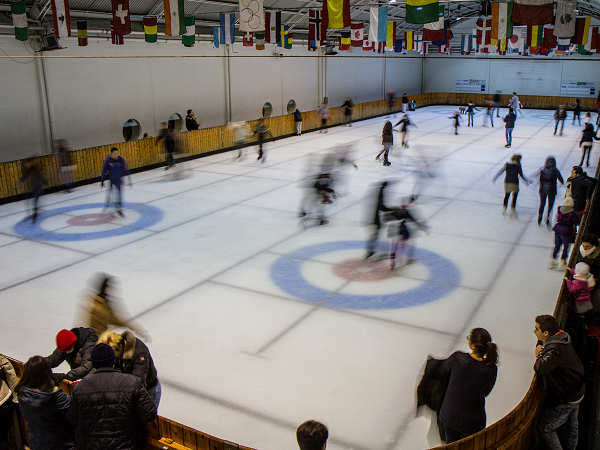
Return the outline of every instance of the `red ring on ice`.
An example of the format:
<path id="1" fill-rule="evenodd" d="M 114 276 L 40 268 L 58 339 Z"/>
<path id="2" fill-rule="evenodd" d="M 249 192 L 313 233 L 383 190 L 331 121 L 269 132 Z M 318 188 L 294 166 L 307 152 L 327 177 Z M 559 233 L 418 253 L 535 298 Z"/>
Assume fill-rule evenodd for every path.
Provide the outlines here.
<path id="1" fill-rule="evenodd" d="M 387 259 L 375 262 L 363 259 L 348 259 L 333 266 L 332 270 L 335 275 L 339 277 L 350 281 L 371 282 L 379 281 L 393 277 L 393 271 L 390 270 L 390 261 Z"/>
<path id="2" fill-rule="evenodd" d="M 92 226 L 105 224 L 110 222 L 113 218 L 113 214 L 101 213 L 92 213 L 76 216 L 71 218 L 66 222 L 70 225 L 77 226 Z"/>

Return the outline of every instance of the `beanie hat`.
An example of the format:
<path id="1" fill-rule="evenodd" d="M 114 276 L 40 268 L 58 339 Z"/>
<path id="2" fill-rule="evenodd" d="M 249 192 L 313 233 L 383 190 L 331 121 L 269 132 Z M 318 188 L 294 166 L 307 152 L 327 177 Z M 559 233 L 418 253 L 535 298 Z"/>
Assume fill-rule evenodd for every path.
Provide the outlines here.
<path id="1" fill-rule="evenodd" d="M 62 329 L 57 333 L 56 340 L 57 347 L 59 351 L 64 352 L 73 346 L 77 341 L 77 336 L 71 331 L 66 329 Z"/>
<path id="2" fill-rule="evenodd" d="M 94 368 L 108 367 L 112 367 L 114 363 L 115 359 L 115 355 L 113 350 L 110 346 L 106 344 L 101 343 L 96 345 L 93 349 L 91 354 L 91 358 L 92 364 Z"/>
<path id="3" fill-rule="evenodd" d="M 584 276 L 588 276 L 589 274 L 590 268 L 588 264 L 584 262 L 580 262 L 575 265 L 575 266 L 574 270 L 576 275 Z"/>
<path id="4" fill-rule="evenodd" d="M 574 207 L 574 202 L 573 198 L 569 196 L 570 197 L 565 197 L 565 198 L 562 203 L 562 206 L 573 207 Z"/>

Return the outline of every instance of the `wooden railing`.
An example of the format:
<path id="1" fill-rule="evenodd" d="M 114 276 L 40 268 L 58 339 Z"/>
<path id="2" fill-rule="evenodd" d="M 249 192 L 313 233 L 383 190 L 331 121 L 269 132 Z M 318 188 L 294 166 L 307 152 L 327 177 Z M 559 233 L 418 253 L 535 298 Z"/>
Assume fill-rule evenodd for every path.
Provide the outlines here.
<path id="1" fill-rule="evenodd" d="M 69 152 L 74 168 L 73 176 L 76 183 L 93 182 L 99 178 L 102 164 L 112 147 L 118 148 L 132 170 L 156 167 L 165 161 L 163 145 L 157 145 L 155 137 L 104 145 Z M 230 149 L 236 146 L 232 127 L 220 126 L 178 134 L 178 143 L 188 157 L 195 157 L 212 152 Z M 22 160 L 0 162 L 0 201 L 5 202 L 19 198 L 27 192 L 27 187 L 19 181 L 22 170 Z M 435 105 L 462 105 L 471 101 L 482 107 L 492 96 L 488 94 L 452 93 L 428 93 L 409 96 L 420 106 Z M 48 188 L 57 189 L 63 184 L 56 155 L 36 156 L 37 163 L 48 182 Z M 520 100 L 526 108 L 555 108 L 560 104 L 575 105 L 575 98 L 567 97 L 552 97 L 520 96 Z M 352 120 L 365 119 L 388 113 L 387 101 L 382 100 L 356 104 L 353 111 Z M 266 119 L 266 124 L 275 138 L 292 135 L 295 130 L 293 115 L 284 115 Z M 319 111 L 303 112 L 303 131 L 317 130 L 321 126 Z M 328 125 L 337 125 L 343 123 L 344 117 L 342 107 L 331 107 Z M 596 109 L 595 99 L 583 98 L 581 103 L 583 111 Z M 502 95 L 501 105 L 506 105 L 510 96 Z M 400 99 L 396 99 L 394 111 L 400 110 Z M 257 121 L 248 121 L 253 129 Z M 245 145 L 252 145 L 254 141 L 250 141 Z"/>

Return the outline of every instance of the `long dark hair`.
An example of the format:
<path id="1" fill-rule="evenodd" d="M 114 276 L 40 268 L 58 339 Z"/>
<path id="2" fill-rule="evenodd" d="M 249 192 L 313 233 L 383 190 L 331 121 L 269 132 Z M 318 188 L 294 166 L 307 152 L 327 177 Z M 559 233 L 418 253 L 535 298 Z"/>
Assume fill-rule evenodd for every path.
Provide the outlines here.
<path id="1" fill-rule="evenodd" d="M 25 363 L 22 377 L 15 388 L 16 392 L 20 392 L 25 387 L 31 388 L 46 392 L 51 392 L 56 385 L 50 368 L 44 357 L 40 356 L 33 356 Z"/>
<path id="2" fill-rule="evenodd" d="M 386 122 L 383 129 L 383 134 L 392 134 L 392 124 L 390 121 L 386 121 Z"/>
<path id="3" fill-rule="evenodd" d="M 469 340 L 473 348 L 474 353 L 483 360 L 486 365 L 496 365 L 498 362 L 498 351 L 497 346 L 492 340 L 490 333 L 486 330 L 482 328 L 473 328 L 469 336 Z"/>

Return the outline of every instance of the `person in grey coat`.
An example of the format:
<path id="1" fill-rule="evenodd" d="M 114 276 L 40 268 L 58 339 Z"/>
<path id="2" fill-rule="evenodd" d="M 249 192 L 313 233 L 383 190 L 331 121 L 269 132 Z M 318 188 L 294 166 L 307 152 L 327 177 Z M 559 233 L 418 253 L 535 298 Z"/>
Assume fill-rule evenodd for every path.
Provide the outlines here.
<path id="1" fill-rule="evenodd" d="M 58 332 L 56 337 L 57 347 L 52 354 L 45 358 L 50 368 L 58 367 L 65 359 L 69 365 L 71 370 L 65 374 L 60 373 L 54 374 L 55 378 L 58 382 L 64 379 L 71 381 L 82 379 L 92 370 L 91 355 L 92 350 L 98 339 L 98 337 L 94 330 L 90 328 L 79 327 L 68 330 L 64 329 Z"/>

